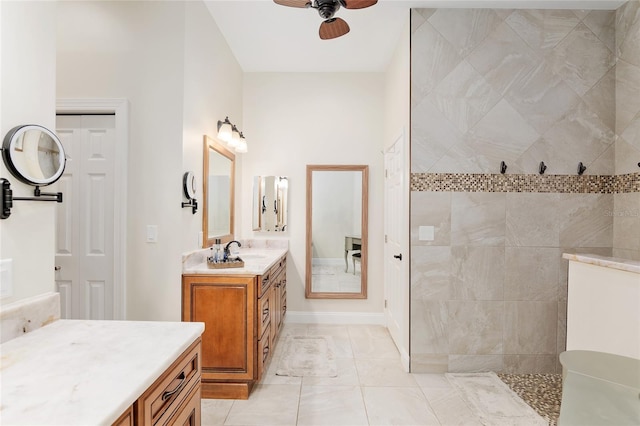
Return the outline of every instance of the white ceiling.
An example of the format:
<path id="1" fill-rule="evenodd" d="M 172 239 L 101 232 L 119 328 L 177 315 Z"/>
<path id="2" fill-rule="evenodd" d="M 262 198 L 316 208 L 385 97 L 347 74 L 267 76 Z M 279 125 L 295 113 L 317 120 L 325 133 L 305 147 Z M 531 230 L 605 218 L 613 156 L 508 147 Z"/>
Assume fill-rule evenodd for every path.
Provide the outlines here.
<path id="1" fill-rule="evenodd" d="M 375 6 L 359 10 L 340 9 L 336 15 L 347 21 L 351 29 L 347 35 L 331 40 L 319 40 L 318 29 L 322 20 L 314 9 L 305 9 L 286 7 L 275 4 L 272 0 L 205 0 L 208 8 L 244 72 L 380 72 L 385 71 L 404 27 L 408 23 L 410 7 L 437 8 L 453 8 L 485 7 L 498 8 L 567 9 L 617 9 L 625 0 L 417 0 L 379 0 Z"/>

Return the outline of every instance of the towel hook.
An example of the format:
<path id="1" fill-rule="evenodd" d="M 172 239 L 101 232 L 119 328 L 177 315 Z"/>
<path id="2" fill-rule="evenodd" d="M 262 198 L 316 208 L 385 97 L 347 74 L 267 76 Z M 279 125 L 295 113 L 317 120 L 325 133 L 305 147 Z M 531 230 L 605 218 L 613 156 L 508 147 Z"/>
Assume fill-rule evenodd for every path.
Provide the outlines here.
<path id="1" fill-rule="evenodd" d="M 541 161 L 539 167 L 539 174 L 542 175 L 546 171 L 547 167 L 543 161 Z"/>
<path id="2" fill-rule="evenodd" d="M 579 162 L 577 171 L 578 173 L 578 175 L 582 175 L 585 171 L 588 168 L 581 162 Z"/>
<path id="3" fill-rule="evenodd" d="M 507 166 L 505 162 L 503 161 L 501 161 L 500 166 L 500 172 L 501 174 L 505 174 L 506 170 L 507 170 Z"/>

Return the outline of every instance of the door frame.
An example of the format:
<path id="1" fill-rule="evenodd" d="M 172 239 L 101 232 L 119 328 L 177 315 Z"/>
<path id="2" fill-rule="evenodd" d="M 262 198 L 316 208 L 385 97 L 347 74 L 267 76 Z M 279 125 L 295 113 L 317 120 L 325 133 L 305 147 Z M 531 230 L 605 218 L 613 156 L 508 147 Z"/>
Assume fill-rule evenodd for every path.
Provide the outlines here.
<path id="1" fill-rule="evenodd" d="M 118 194 L 118 199 L 114 201 L 114 293 L 113 316 L 115 320 L 126 320 L 126 275 L 127 265 L 126 261 L 127 223 L 127 174 L 129 136 L 129 103 L 127 99 L 121 98 L 110 99 L 88 98 L 86 99 L 56 99 L 56 114 L 115 114 L 115 130 L 116 138 L 114 168 L 114 194 Z"/>

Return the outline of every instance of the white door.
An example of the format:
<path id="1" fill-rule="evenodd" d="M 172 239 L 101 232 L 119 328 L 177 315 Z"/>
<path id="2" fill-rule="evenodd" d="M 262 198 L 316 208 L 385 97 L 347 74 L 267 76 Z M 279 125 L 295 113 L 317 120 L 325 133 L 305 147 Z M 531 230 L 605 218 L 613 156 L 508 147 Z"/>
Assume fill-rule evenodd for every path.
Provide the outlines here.
<path id="1" fill-rule="evenodd" d="M 58 204 L 56 222 L 56 285 L 61 297 L 61 317 L 69 319 L 114 319 L 114 187 L 115 115 L 57 115 L 56 132 L 63 144 L 67 158 L 65 171 L 58 184 L 59 191 L 63 192 L 63 203 Z"/>
<path id="2" fill-rule="evenodd" d="M 385 312 L 387 327 L 400 353 L 402 364 L 407 372 L 410 368 L 409 335 L 409 242 L 409 188 L 407 164 L 406 140 L 404 130 L 392 146 L 385 153 L 385 243 L 384 247 L 385 301 Z"/>

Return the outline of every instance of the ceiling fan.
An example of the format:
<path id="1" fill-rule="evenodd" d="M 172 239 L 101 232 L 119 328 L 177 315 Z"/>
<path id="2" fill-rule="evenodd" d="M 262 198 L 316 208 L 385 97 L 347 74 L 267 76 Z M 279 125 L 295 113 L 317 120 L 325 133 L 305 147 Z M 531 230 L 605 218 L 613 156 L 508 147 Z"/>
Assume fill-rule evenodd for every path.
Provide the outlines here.
<path id="1" fill-rule="evenodd" d="M 317 10 L 319 14 L 324 20 L 321 24 L 319 30 L 319 37 L 324 40 L 336 38 L 347 34 L 350 30 L 349 25 L 342 19 L 334 16 L 341 6 L 347 9 L 363 9 L 375 5 L 378 0 L 274 0 L 275 3 L 284 6 L 300 8 L 312 8 Z"/>

